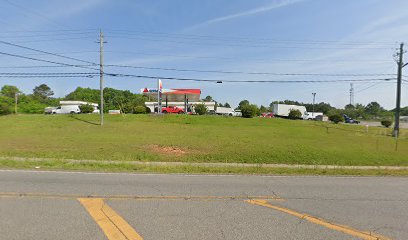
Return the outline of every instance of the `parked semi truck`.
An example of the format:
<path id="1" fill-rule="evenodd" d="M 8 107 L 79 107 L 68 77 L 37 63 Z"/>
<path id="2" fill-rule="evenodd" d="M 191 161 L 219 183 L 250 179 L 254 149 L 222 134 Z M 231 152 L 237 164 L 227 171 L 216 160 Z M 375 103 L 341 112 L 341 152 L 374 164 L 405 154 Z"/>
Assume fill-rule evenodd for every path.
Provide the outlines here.
<path id="1" fill-rule="evenodd" d="M 304 106 L 293 105 L 281 104 L 273 104 L 273 111 L 274 116 L 283 117 L 288 117 L 291 110 L 298 110 L 300 111 L 302 115 L 301 118 L 303 119 L 305 115 L 306 112 L 307 114 L 306 107 Z"/>
<path id="2" fill-rule="evenodd" d="M 223 107 L 217 107 L 216 110 L 216 114 L 220 115 L 231 116 L 238 116 L 236 117 L 242 116 L 242 114 L 240 110 L 234 110 L 233 108 Z"/>

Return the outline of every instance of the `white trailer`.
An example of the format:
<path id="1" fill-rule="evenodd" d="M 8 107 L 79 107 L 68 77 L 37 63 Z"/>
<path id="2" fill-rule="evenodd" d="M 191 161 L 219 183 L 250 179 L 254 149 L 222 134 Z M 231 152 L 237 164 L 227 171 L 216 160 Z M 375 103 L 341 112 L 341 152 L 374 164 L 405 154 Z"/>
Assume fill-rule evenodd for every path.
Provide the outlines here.
<path id="1" fill-rule="evenodd" d="M 217 107 L 216 109 L 216 113 L 220 115 L 227 115 L 235 110 L 231 109 L 233 108 L 227 107 Z"/>
<path id="2" fill-rule="evenodd" d="M 242 114 L 240 110 L 234 110 L 233 108 L 223 107 L 217 107 L 216 110 L 216 114 L 220 115 L 231 116 L 242 116 Z"/>
<path id="3" fill-rule="evenodd" d="M 94 113 L 99 113 L 98 104 L 94 103 L 87 102 L 81 101 L 60 101 L 60 106 L 56 108 L 51 111 L 52 114 L 77 114 L 81 112 L 79 106 L 84 105 L 92 105 L 94 109 L 93 112 Z"/>
<path id="4" fill-rule="evenodd" d="M 298 110 L 300 111 L 302 115 L 301 118 L 304 118 L 306 112 L 306 107 L 304 106 L 293 105 L 281 104 L 273 104 L 273 111 L 274 116 L 283 117 L 288 117 L 291 110 Z"/>

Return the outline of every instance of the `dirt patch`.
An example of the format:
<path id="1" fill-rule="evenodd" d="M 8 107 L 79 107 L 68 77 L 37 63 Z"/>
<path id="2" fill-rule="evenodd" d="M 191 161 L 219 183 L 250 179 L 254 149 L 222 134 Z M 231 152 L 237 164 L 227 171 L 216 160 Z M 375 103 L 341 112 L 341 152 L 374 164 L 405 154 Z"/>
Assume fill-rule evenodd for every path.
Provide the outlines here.
<path id="1" fill-rule="evenodd" d="M 154 151 L 161 154 L 167 154 L 178 156 L 184 155 L 188 152 L 187 151 L 177 147 L 167 146 L 152 145 L 151 148 Z"/>

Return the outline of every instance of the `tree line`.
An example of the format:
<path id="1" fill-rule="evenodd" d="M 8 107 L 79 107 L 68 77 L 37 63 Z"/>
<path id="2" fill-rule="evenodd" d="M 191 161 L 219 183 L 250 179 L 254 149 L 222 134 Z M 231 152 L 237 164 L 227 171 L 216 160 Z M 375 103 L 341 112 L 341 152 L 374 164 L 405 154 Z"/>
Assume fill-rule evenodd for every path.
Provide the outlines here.
<path id="1" fill-rule="evenodd" d="M 16 86 L 8 85 L 4 85 L 0 91 L 0 115 L 10 114 L 15 112 L 16 102 L 17 99 L 17 111 L 20 113 L 43 113 L 46 106 L 59 106 L 59 101 L 66 100 L 84 101 L 88 102 L 99 103 L 100 99 L 100 91 L 96 89 L 78 87 L 72 92 L 61 98 L 54 98 L 54 93 L 50 87 L 45 84 L 41 84 L 33 89 L 32 93 L 26 94 L 20 91 Z M 259 106 L 251 103 L 247 100 L 242 100 L 236 109 L 241 110 L 243 114 L 248 117 L 258 116 L 262 113 L 267 112 L 272 112 L 273 104 L 279 104 L 300 105 L 305 106 L 308 112 L 322 112 L 326 115 L 345 114 L 352 118 L 359 119 L 390 119 L 394 116 L 395 110 L 386 110 L 378 102 L 371 102 L 366 105 L 360 104 L 353 105 L 349 104 L 342 108 L 335 108 L 328 103 L 322 102 L 314 104 L 301 102 L 290 100 L 278 101 L 274 101 L 267 106 Z M 141 94 L 137 94 L 133 93 L 128 90 L 119 90 L 111 88 L 105 88 L 104 93 L 105 111 L 112 110 L 120 110 L 124 113 L 139 113 L 144 112 L 142 108 L 146 109 L 145 104 L 147 97 Z M 401 109 L 401 116 L 408 116 L 408 106 Z M 231 107 L 229 103 L 223 103 L 217 102 L 216 107 Z M 202 101 L 206 102 L 215 101 L 211 96 L 206 96 Z"/>
<path id="2" fill-rule="evenodd" d="M 95 103 L 99 103 L 100 99 L 100 91 L 96 89 L 78 87 L 72 92 L 61 98 L 54 98 L 54 93 L 48 85 L 42 84 L 33 89 L 32 93 L 26 94 L 20 91 L 16 86 L 6 85 L 1 88 L 0 93 L 0 115 L 4 115 L 14 113 L 16 110 L 20 113 L 36 114 L 43 113 L 45 108 L 51 106 L 58 106 L 60 101 L 67 100 L 92 102 Z M 119 90 L 111 88 L 104 88 L 104 98 L 105 106 L 104 111 L 115 110 L 121 110 L 121 112 L 126 113 L 140 112 L 140 107 L 145 107 L 145 102 L 147 99 L 143 94 L 135 94 L 127 90 Z"/>

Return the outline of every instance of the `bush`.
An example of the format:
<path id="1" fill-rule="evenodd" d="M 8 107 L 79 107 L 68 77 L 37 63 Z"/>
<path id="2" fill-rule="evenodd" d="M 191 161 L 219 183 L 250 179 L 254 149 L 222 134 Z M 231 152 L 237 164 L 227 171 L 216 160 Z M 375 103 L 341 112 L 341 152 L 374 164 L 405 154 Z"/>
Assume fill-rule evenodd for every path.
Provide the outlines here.
<path id="1" fill-rule="evenodd" d="M 260 114 L 259 110 L 257 106 L 253 104 L 247 104 L 249 105 L 245 105 L 241 106 L 242 117 L 247 118 L 252 118 L 259 115 Z"/>
<path id="2" fill-rule="evenodd" d="M 81 105 L 79 106 L 81 113 L 87 114 L 88 113 L 92 113 L 94 111 L 94 107 L 92 105 L 86 104 L 85 105 Z"/>
<path id="3" fill-rule="evenodd" d="M 291 109 L 289 113 L 288 118 L 293 120 L 297 119 L 301 119 L 302 117 L 302 113 L 297 109 Z"/>
<path id="4" fill-rule="evenodd" d="M 10 98 L 6 97 L 0 96 L 0 115 L 4 115 L 11 114 L 13 111 L 12 105 L 12 100 Z"/>
<path id="5" fill-rule="evenodd" d="M 383 126 L 387 128 L 388 128 L 392 125 L 392 121 L 388 120 L 382 120 L 381 122 L 382 126 Z"/>
<path id="6" fill-rule="evenodd" d="M 200 115 L 203 115 L 207 113 L 208 109 L 205 104 L 199 104 L 195 105 L 195 109 L 194 107 L 196 113 Z"/>
<path id="7" fill-rule="evenodd" d="M 136 114 L 146 114 L 146 107 L 144 106 L 136 106 L 134 109 L 133 113 Z"/>
<path id="8" fill-rule="evenodd" d="M 340 123 L 338 122 L 343 122 L 344 120 L 342 115 L 338 114 L 333 114 L 329 116 L 329 120 L 335 123 L 336 124 Z"/>
<path id="9" fill-rule="evenodd" d="M 145 107 L 147 115 L 148 114 L 150 114 L 151 113 L 151 109 L 149 107 Z"/>

